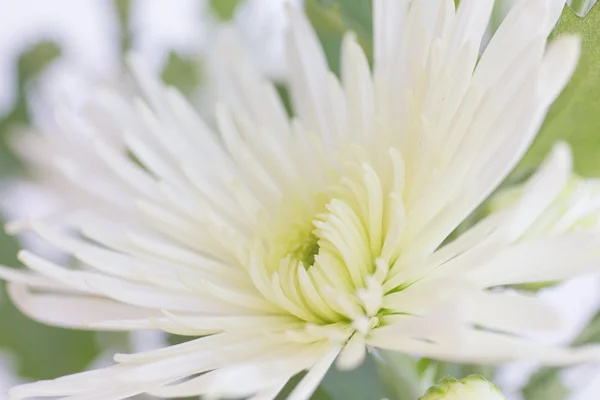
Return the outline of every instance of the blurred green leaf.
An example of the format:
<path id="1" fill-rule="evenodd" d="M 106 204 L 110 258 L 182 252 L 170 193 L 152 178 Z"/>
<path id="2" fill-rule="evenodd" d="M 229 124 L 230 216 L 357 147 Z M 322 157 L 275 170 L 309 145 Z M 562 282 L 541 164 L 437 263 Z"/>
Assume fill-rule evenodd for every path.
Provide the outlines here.
<path id="1" fill-rule="evenodd" d="M 423 376 L 429 369 L 430 363 L 418 361 L 411 357 L 400 353 L 389 351 L 379 351 L 380 357 L 376 361 L 386 397 L 390 399 L 399 400 L 413 400 L 418 398 L 423 395 L 424 389 L 421 384 Z M 424 384 L 428 386 L 428 381 Z"/>
<path id="2" fill-rule="evenodd" d="M 210 0 L 210 6 L 216 16 L 225 21 L 227 20 L 231 20 L 239 3 L 239 0 Z"/>
<path id="3" fill-rule="evenodd" d="M 348 26 L 350 30 L 355 31 L 359 38 L 359 41 L 370 58 L 372 54 L 373 32 L 373 21 L 372 0 L 341 0 L 340 3 L 342 17 Z"/>
<path id="4" fill-rule="evenodd" d="M 574 345 L 578 346 L 592 343 L 596 343 L 600 342 L 600 311 L 598 311 L 584 330 L 579 334 L 577 338 L 574 342 Z"/>
<path id="5" fill-rule="evenodd" d="M 525 400 L 566 400 L 569 394 L 569 392 L 560 379 L 559 373 L 561 369 L 555 368 L 543 368 L 533 374 L 526 386 L 522 390 Z"/>
<path id="6" fill-rule="evenodd" d="M 372 60 L 373 49 L 372 44 L 373 34 L 371 0 L 305 0 L 305 11 L 321 42 L 331 70 L 339 74 L 340 68 L 340 56 L 341 44 L 344 34 L 348 31 L 355 31 L 358 42 L 365 52 L 369 60 Z"/>
<path id="7" fill-rule="evenodd" d="M 379 378 L 377 365 L 370 354 L 359 367 L 353 370 L 347 371 L 341 371 L 334 367 L 329 370 L 322 383 L 321 387 L 329 396 L 333 400 L 357 399 L 366 400 L 380 400 L 386 396 L 382 383 Z"/>
<path id="8" fill-rule="evenodd" d="M 17 78 L 19 91 L 24 92 L 27 83 L 38 75 L 53 61 L 61 55 L 60 47 L 54 42 L 50 41 L 41 41 L 24 51 L 20 56 L 17 63 L 18 74 Z"/>
<path id="9" fill-rule="evenodd" d="M 584 176 L 600 176 L 600 38 L 600 7 L 597 3 L 585 18 L 579 18 L 567 6 L 563 12 L 557 27 L 551 37 L 561 34 L 570 33 L 578 34 L 582 39 L 582 55 L 576 72 L 565 90 L 553 104 L 535 141 L 518 168 L 518 170 L 534 167 L 539 164 L 557 140 L 567 140 L 573 148 L 575 171 Z"/>
<path id="10" fill-rule="evenodd" d="M 198 86 L 202 78 L 201 66 L 199 60 L 189 58 L 185 58 L 171 51 L 166 64 L 162 72 L 162 79 L 167 84 L 175 87 L 183 94 L 188 96 L 192 95 Z"/>

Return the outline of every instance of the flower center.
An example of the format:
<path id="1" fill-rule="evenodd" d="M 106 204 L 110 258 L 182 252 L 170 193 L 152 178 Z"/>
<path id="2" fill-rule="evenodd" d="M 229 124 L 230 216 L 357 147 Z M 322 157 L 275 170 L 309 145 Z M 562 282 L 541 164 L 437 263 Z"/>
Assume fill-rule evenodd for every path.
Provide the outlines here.
<path id="1" fill-rule="evenodd" d="M 302 262 L 305 268 L 309 268 L 311 266 L 315 263 L 315 257 L 319 251 L 319 238 L 315 234 L 311 232 L 304 240 L 300 241 L 300 244 L 289 254 L 292 258 Z"/>
<path id="2" fill-rule="evenodd" d="M 319 238 L 315 233 L 315 227 L 313 221 L 316 215 L 324 211 L 328 200 L 326 195 L 317 194 L 308 200 L 299 198 L 290 198 L 286 200 L 276 214 L 273 223 L 267 227 L 265 235 L 270 249 L 266 267 L 270 271 L 274 272 L 278 270 L 283 260 L 301 263 L 306 270 L 313 265 L 320 248 L 319 243 Z"/>
<path id="3" fill-rule="evenodd" d="M 266 298 L 310 326 L 335 327 L 346 332 L 360 332 L 363 336 L 380 324 L 385 293 L 383 287 L 391 267 L 399 255 L 404 219 L 401 194 L 403 170 L 401 165 L 393 160 L 393 154 L 391 162 L 377 170 L 366 162 L 343 165 L 329 187 L 314 192 L 286 198 L 266 222 L 260 244 L 253 252 L 253 278 L 257 287 Z"/>

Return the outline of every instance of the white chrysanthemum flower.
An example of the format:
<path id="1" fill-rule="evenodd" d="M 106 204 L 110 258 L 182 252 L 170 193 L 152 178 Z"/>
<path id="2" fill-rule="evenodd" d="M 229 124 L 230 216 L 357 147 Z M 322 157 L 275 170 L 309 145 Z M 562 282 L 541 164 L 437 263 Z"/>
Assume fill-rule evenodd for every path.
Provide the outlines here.
<path id="1" fill-rule="evenodd" d="M 598 268 L 600 236 L 585 230 L 514 243 L 561 191 L 570 176 L 570 152 L 560 144 L 513 205 L 488 217 L 455 240 L 445 243 L 451 232 L 495 189 L 527 149 L 549 106 L 571 76 L 579 54 L 577 38 L 561 37 L 546 47 L 546 40 L 564 4 L 558 0 L 523 0 L 514 7 L 479 59 L 478 48 L 492 8 L 493 0 L 463 0 L 455 13 L 453 0 L 374 1 L 375 57 L 373 70 L 351 34 L 343 41 L 341 82 L 329 71 L 315 35 L 303 14 L 290 7 L 291 28 L 287 44 L 290 83 L 296 118 L 290 122 L 273 86 L 256 74 L 228 36 L 222 41 L 229 86 L 217 111 L 218 133 L 212 131 L 174 90 L 164 88 L 132 62 L 148 103 L 140 101 L 131 110 L 118 99 L 103 104 L 104 111 L 129 114 L 124 150 L 105 144 L 95 121 L 66 115 L 66 131 L 85 128 L 96 139 L 57 155 L 59 165 L 75 159 L 84 148 L 114 174 L 106 187 L 68 167 L 72 184 L 96 199 L 70 218 L 82 236 L 67 236 L 43 221 L 27 223 L 38 235 L 74 256 L 74 268 L 59 266 L 27 251 L 19 256 L 30 271 L 2 268 L 0 275 L 10 281 L 9 293 L 23 312 L 43 322 L 74 328 L 132 331 L 156 329 L 197 338 L 183 344 L 140 354 L 116 355 L 114 367 L 16 387 L 9 398 L 65 396 L 69 399 L 118 399 L 144 392 L 163 397 L 191 396 L 274 398 L 292 376 L 308 370 L 289 398 L 308 399 L 333 362 L 344 369 L 359 365 L 368 349 L 379 348 L 456 361 L 494 363 L 521 358 L 559 364 L 600 359 L 597 348 L 571 349 L 544 346 L 526 338 L 529 331 L 554 329 L 558 324 L 553 309 L 533 298 L 501 291 L 503 285 L 565 278 Z"/>
<path id="2" fill-rule="evenodd" d="M 505 398 L 497 387 L 478 375 L 471 375 L 471 376 L 458 380 L 449 377 L 444 379 L 436 385 L 428 389 L 425 395 L 420 398 L 420 400 L 504 400 Z"/>

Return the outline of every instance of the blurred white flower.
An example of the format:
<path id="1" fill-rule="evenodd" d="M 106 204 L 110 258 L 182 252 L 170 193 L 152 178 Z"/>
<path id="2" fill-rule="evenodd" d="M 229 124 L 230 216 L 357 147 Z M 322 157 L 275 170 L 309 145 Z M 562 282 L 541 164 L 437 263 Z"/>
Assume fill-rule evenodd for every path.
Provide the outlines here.
<path id="1" fill-rule="evenodd" d="M 573 174 L 561 192 L 521 235 L 518 240 L 523 241 L 580 230 L 591 230 L 600 231 L 600 179 L 585 179 Z M 542 288 L 536 295 L 545 303 L 554 307 L 561 316 L 562 329 L 551 332 L 538 332 L 533 337 L 536 341 L 556 345 L 570 344 L 588 324 L 600 306 L 600 276 L 596 273 L 575 278 L 565 282 L 548 287 L 548 283 L 541 282 L 528 285 L 532 288 Z M 497 376 L 497 384 L 512 398 L 517 396 L 516 392 L 521 390 L 528 381 L 532 373 L 539 367 L 539 363 L 530 362 L 510 364 L 501 368 Z M 487 203 L 488 212 L 497 212 L 513 205 L 520 197 L 524 189 L 524 185 L 516 185 L 501 191 Z M 572 372 L 566 374 L 569 378 L 564 382 L 580 391 L 587 379 L 581 367 L 575 367 Z"/>
<path id="2" fill-rule="evenodd" d="M 505 398 L 496 386 L 487 381 L 482 377 L 478 375 L 471 375 L 471 376 L 458 380 L 449 377 L 444 379 L 436 385 L 430 388 L 420 400 L 504 400 Z"/>
<path id="3" fill-rule="evenodd" d="M 523 234 L 518 240 L 530 240 L 538 237 L 555 235 L 578 230 L 591 230 L 600 231 L 600 179 L 586 178 L 572 175 L 565 187 L 545 211 Z M 535 339 L 545 343 L 564 344 L 572 342 L 590 322 L 600 306 L 600 277 L 595 274 L 577 278 L 548 289 L 542 289 L 538 296 L 548 304 L 552 304 L 562 315 L 563 327 L 560 331 L 535 334 Z M 562 371 L 559 378 L 571 393 L 568 400 L 580 400 L 592 398 L 600 386 L 600 366 L 583 365 Z M 489 204 L 491 211 L 497 211 L 509 206 L 520 196 L 523 186 L 517 186 L 504 190 L 493 197 Z M 528 380 L 530 373 L 538 365 L 531 363 L 531 371 L 524 371 L 523 368 L 513 367 L 500 373 L 506 378 L 501 380 L 509 387 L 521 388 Z"/>
<path id="4" fill-rule="evenodd" d="M 285 36 L 289 23 L 284 7 L 287 2 L 299 6 L 304 2 L 300 0 L 272 0 L 268 2 L 260 0 L 247 0 L 240 2 L 232 21 L 226 23 L 211 21 L 211 36 L 214 40 L 204 50 L 200 58 L 204 79 L 201 86 L 195 92 L 192 100 L 205 121 L 211 125 L 215 124 L 215 104 L 225 96 L 229 85 L 229 77 L 221 72 L 231 60 L 222 57 L 223 48 L 216 39 L 228 30 L 235 30 L 240 44 L 238 51 L 243 52 L 243 56 L 260 75 L 277 82 L 286 82 Z"/>
<path id="5" fill-rule="evenodd" d="M 569 180 L 560 193 L 548 207 L 544 213 L 538 216 L 532 224 L 522 235 L 518 240 L 529 240 L 541 237 L 562 234 L 570 231 L 591 229 L 600 231 L 600 179 L 586 179 L 573 175 Z M 489 203 L 489 211 L 496 212 L 510 206 L 520 198 L 524 189 L 523 185 L 508 188 L 495 195 Z"/>
<path id="6" fill-rule="evenodd" d="M 271 0 L 268 5 L 262 0 L 245 0 L 239 7 L 234 18 L 235 24 L 238 30 L 241 43 L 247 50 L 248 56 L 259 71 L 266 76 L 276 80 L 283 80 L 286 74 L 285 57 L 285 32 L 289 24 L 285 11 L 285 3 L 292 3 L 300 7 L 304 3 L 300 0 Z"/>
<path id="7" fill-rule="evenodd" d="M 574 71 L 580 44 L 574 37 L 561 37 L 546 47 L 546 39 L 564 4 L 557 0 L 525 0 L 513 8 L 480 58 L 478 49 L 493 6 L 493 0 L 463 0 L 455 13 L 453 0 L 374 1 L 375 50 L 373 71 L 352 33 L 343 42 L 341 82 L 329 70 L 315 34 L 303 14 L 289 5 L 291 29 L 287 37 L 287 67 L 296 118 L 290 121 L 273 85 L 259 76 L 227 30 L 221 37 L 225 101 L 215 109 L 219 135 L 211 130 L 177 91 L 164 87 L 133 58 L 132 65 L 146 100 L 131 103 L 110 92 L 101 95 L 92 118 L 66 110 L 60 113 L 61 131 L 54 133 L 74 139 L 69 147 L 48 150 L 37 156 L 69 177 L 69 185 L 92 199 L 67 216 L 82 236 L 64 234 L 42 220 L 20 223 L 78 260 L 74 268 L 65 268 L 25 250 L 19 257 L 30 271 L 0 268 L 14 302 L 23 312 L 43 322 L 67 327 L 132 331 L 153 329 L 200 338 L 159 350 L 115 356 L 116 366 L 18 387 L 9 392 L 12 399 L 45 396 L 123 398 L 143 392 L 163 397 L 194 396 L 273 398 L 294 374 L 308 370 L 289 398 L 308 399 L 335 360 L 341 369 L 360 365 L 368 349 L 375 347 L 459 362 L 497 363 L 515 359 L 535 359 L 552 365 L 599 359 L 598 348 L 572 349 L 542 345 L 523 336 L 529 331 L 555 330 L 560 324 L 554 309 L 532 297 L 501 291 L 502 285 L 568 278 L 600 267 L 600 234 L 583 231 L 517 241 L 561 192 L 571 173 L 569 149 L 560 144 L 512 205 L 488 217 L 452 242 L 447 237 L 503 180 L 529 146 L 550 105 Z M 124 131 L 119 145 L 108 145 L 104 132 L 120 126 Z M 97 172 L 77 169 L 81 155 L 99 164 Z"/>

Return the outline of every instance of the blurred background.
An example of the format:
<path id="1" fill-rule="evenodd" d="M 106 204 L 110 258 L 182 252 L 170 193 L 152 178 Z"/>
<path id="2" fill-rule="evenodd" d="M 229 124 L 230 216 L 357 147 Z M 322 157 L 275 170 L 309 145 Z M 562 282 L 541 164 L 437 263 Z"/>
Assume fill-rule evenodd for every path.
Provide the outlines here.
<path id="1" fill-rule="evenodd" d="M 286 23 L 282 0 L 0 0 L 0 130 L 0 209 L 3 221 L 48 215 L 61 206 L 61 198 L 28 182 L 29 172 L 16 154 L 15 145 L 21 135 L 35 127 L 48 126 L 58 102 L 78 108 L 95 94 L 95 88 L 105 85 L 127 91 L 131 83 L 124 60 L 127 53 L 134 53 L 167 83 L 178 88 L 209 118 L 213 97 L 210 76 L 214 64 L 213 49 L 215 37 L 225 24 L 233 25 L 239 31 L 258 69 L 278 83 L 285 97 L 285 67 L 283 59 L 283 35 Z M 4 287 L 0 284 L 0 400 L 8 387 L 20 382 L 51 378 L 109 364 L 116 351 L 138 351 L 176 342 L 179 338 L 151 332 L 127 334 L 81 332 L 44 326 L 20 314 L 6 298 Z M 479 372 L 498 383 L 511 400 L 578 400 L 598 398 L 600 391 L 600 369 L 588 366 L 563 370 L 538 368 L 532 364 L 520 363 L 495 370 L 469 366 L 444 365 L 442 370 L 459 378 L 471 372 Z M 586 176 L 597 176 L 600 169 L 596 154 L 600 149 L 600 125 L 597 118 L 582 129 L 572 127 L 574 120 L 583 121 L 593 105 L 581 99 L 580 87 L 600 93 L 600 67 L 599 52 L 577 76 L 577 87 L 569 87 L 569 97 L 551 111 L 551 116 L 564 125 L 546 129 L 520 168 L 524 172 L 536 165 L 556 138 L 567 136 L 575 150 L 578 172 Z M 600 319 L 596 314 L 600 301 L 599 278 L 589 276 L 542 290 L 541 296 L 560 308 L 566 322 L 564 332 L 539 339 L 554 343 L 600 341 Z M 353 29 L 368 54 L 372 37 L 370 0 L 296 0 L 297 5 L 304 5 L 324 47 L 333 71 L 339 69 L 339 43 L 344 30 Z M 389 387 L 403 380 L 397 375 L 388 377 L 371 360 L 356 371 L 348 373 L 330 372 L 314 398 L 324 400 L 352 399 L 379 400 L 389 395 Z M 26 246 L 48 254 L 53 251 L 27 235 L 16 237 L 0 233 L 0 264 L 19 265 L 15 257 L 19 247 Z M 514 2 L 523 0 L 498 0 L 488 32 L 489 37 Z M 596 7 L 585 22 L 586 29 L 600 29 L 600 7 Z M 576 110 L 567 116 L 560 113 L 566 108 Z M 587 41 L 600 43 L 600 33 Z M 394 360 L 400 369 L 406 360 Z"/>

